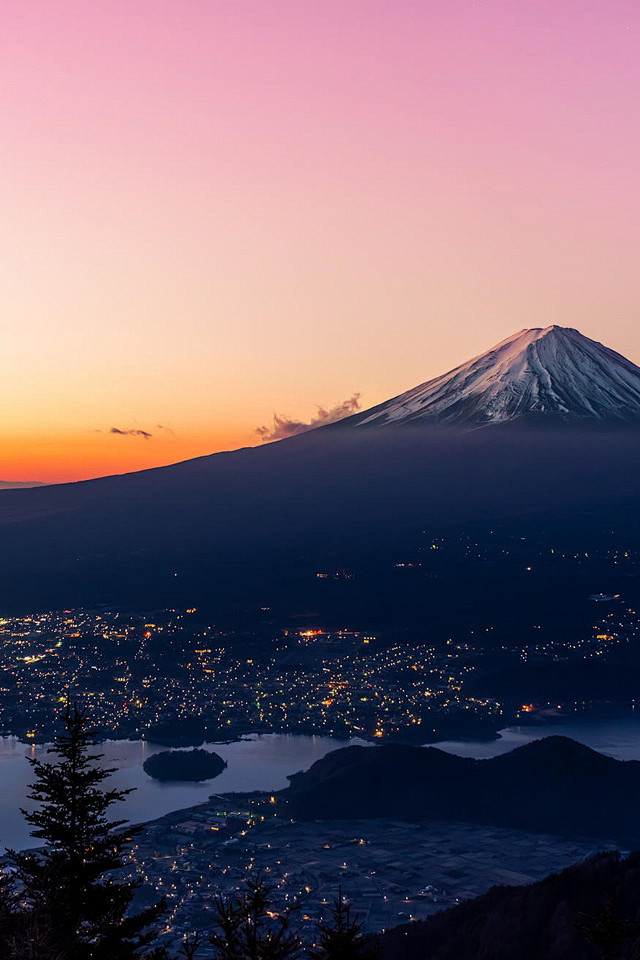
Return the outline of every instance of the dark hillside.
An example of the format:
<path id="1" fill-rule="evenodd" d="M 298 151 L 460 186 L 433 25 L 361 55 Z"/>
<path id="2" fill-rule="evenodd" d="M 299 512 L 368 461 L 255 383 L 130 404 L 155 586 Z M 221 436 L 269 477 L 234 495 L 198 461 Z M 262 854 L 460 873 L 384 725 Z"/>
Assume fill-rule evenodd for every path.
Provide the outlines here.
<path id="1" fill-rule="evenodd" d="M 518 540 L 531 529 L 548 547 L 590 551 L 617 530 L 627 539 L 639 533 L 640 433 L 636 428 L 615 431 L 572 429 L 542 430 L 495 426 L 466 432 L 429 426 L 322 430 L 255 449 L 218 454 L 155 470 L 75 484 L 3 492 L 0 501 L 0 600 L 10 608 L 24 602 L 30 609 L 98 602 L 161 604 L 180 594 L 173 574 L 188 580 L 192 598 L 254 597 L 261 584 L 291 607 L 304 594 L 299 571 L 381 562 L 387 565 L 425 532 L 445 536 L 461 531 L 487 531 L 495 525 Z M 442 578 L 438 591 L 447 599 L 459 590 L 460 571 L 435 566 L 432 572 Z M 470 591 L 478 576 L 491 575 L 482 569 L 469 578 Z M 366 589 L 375 606 L 379 589 Z M 355 608 L 367 611 L 366 597 Z"/>
<path id="2" fill-rule="evenodd" d="M 486 894 L 462 905 L 435 915 L 427 921 L 409 924 L 389 931 L 379 938 L 380 960 L 521 960 L 596 960 L 604 955 L 595 950 L 578 927 L 587 923 L 585 915 L 596 918 L 602 914 L 607 898 L 612 901 L 613 917 L 620 921 L 630 921 L 627 938 L 615 956 L 622 960 L 637 960 L 640 941 L 640 853 L 634 853 L 625 858 L 616 853 L 603 853 L 532 885 L 523 887 L 495 887 Z"/>
<path id="3" fill-rule="evenodd" d="M 315 763 L 308 771 L 294 775 L 284 795 L 294 817 L 301 819 L 346 819 L 362 817 L 398 817 L 411 820 L 446 819 L 489 824 L 569 836 L 591 836 L 619 841 L 629 845 L 640 841 L 637 812 L 640 801 L 640 761 L 618 761 L 564 737 L 554 736 L 533 742 L 501 756 L 485 760 L 458 757 L 434 748 L 391 744 L 372 748 L 353 746 L 333 752 Z"/>

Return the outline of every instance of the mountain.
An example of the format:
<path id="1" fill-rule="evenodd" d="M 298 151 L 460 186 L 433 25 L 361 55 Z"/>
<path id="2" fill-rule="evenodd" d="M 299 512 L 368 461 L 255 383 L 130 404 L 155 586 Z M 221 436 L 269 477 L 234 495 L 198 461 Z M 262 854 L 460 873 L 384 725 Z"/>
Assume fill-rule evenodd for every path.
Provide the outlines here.
<path id="1" fill-rule="evenodd" d="M 19 489 L 30 488 L 43 486 L 44 484 L 38 481 L 6 481 L 0 480 L 0 490 Z"/>
<path id="2" fill-rule="evenodd" d="M 579 330 L 554 325 L 544 328 L 525 329 L 503 341 L 485 353 L 436 378 L 342 422 L 354 425 L 428 423 L 481 425 L 502 423 L 525 419 L 541 422 L 552 419 L 568 422 L 625 422 L 640 423 L 640 368 L 616 352 L 582 335 Z"/>
<path id="3" fill-rule="evenodd" d="M 341 819 L 387 817 L 415 820 L 455 820 L 570 836 L 587 836 L 636 842 L 640 837 L 636 812 L 640 797 L 640 761 L 617 761 L 566 737 L 554 736 L 534 741 L 503 755 L 484 760 L 456 756 L 433 747 L 417 747 L 395 744 L 372 747 L 351 746 L 333 752 L 315 762 L 309 770 L 290 777 L 290 787 L 282 794 L 294 819 Z"/>
<path id="4" fill-rule="evenodd" d="M 425 921 L 399 926 L 376 938 L 379 960 L 499 960 L 593 960 L 607 956 L 625 960 L 636 960 L 640 950 L 640 901 L 637 894 L 640 883 L 640 853 L 635 852 L 625 857 L 615 851 L 597 854 L 559 873 L 527 886 L 496 886 L 483 895 L 453 908 L 439 912 Z M 610 952 L 606 952 L 606 940 L 601 941 L 601 949 L 594 948 L 580 928 L 594 926 L 591 918 L 600 921 L 600 928 L 610 932 Z M 612 904 L 612 922 L 603 925 L 607 901 Z M 616 934 L 620 934 L 620 942 L 615 944 Z"/>
<path id="5" fill-rule="evenodd" d="M 604 589 L 620 592 L 605 555 L 610 546 L 626 549 L 640 537 L 640 433 L 636 419 L 640 395 L 638 367 L 573 331 L 554 327 L 519 335 L 456 372 L 415 391 L 409 419 L 399 414 L 409 409 L 406 397 L 332 424 L 278 442 L 203 457 L 160 468 L 86 482 L 5 491 L 0 498 L 0 601 L 3 611 L 106 602 L 155 606 L 179 604 L 226 608 L 236 621 L 240 610 L 269 606 L 286 615 L 314 610 L 329 622 L 388 623 L 438 621 L 448 634 L 461 617 L 494 624 L 502 613 L 543 606 L 546 594 L 554 600 L 556 617 L 563 596 L 579 598 Z M 582 552 L 602 558 L 598 570 L 576 564 L 561 568 L 562 594 L 556 572 L 542 584 L 536 573 L 516 577 L 528 564 L 472 566 L 473 552 L 462 566 L 441 552 L 429 554 L 428 572 L 400 584 L 388 578 L 396 562 L 435 538 L 486 537 L 499 532 L 505 558 L 514 557 L 514 544 L 535 540 L 544 555 Z M 419 417 L 418 395 L 447 394 L 446 418 Z M 316 580 L 317 570 L 361 570 L 343 589 Z M 513 419 L 487 420 L 496 411 L 515 413 Z"/>

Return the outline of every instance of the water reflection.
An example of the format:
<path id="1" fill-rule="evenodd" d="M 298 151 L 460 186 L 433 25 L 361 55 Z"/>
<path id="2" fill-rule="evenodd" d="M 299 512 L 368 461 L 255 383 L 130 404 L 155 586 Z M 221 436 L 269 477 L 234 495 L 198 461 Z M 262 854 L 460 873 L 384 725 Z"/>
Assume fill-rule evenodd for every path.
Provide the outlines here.
<path id="1" fill-rule="evenodd" d="M 330 751 L 346 745 L 345 741 L 322 737 L 282 735 L 265 735 L 241 742 L 211 746 L 228 764 L 224 772 L 214 780 L 202 783 L 160 783 L 147 776 L 141 766 L 147 757 L 166 748 L 141 741 L 107 741 L 98 748 L 104 755 L 104 765 L 118 768 L 110 782 L 117 788 L 136 788 L 117 812 L 135 822 L 157 818 L 173 810 L 203 802 L 213 792 L 276 790 L 287 786 L 287 776 L 309 766 Z M 0 849 L 9 845 L 20 849 L 33 844 L 19 810 L 20 806 L 29 808 L 26 793 L 32 774 L 26 756 L 46 758 L 46 745 L 28 746 L 14 738 L 0 738 Z"/>

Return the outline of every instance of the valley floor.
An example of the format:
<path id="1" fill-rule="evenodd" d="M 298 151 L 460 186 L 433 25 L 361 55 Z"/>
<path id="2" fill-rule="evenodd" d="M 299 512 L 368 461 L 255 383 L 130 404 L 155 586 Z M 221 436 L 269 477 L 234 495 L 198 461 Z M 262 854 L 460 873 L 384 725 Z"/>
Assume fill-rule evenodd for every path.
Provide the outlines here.
<path id="1" fill-rule="evenodd" d="M 376 932 L 415 919 L 421 919 L 458 902 L 478 896 L 496 884 L 527 885 L 579 861 L 595 851 L 616 847 L 590 839 L 573 841 L 545 835 L 460 823 L 429 822 L 409 823 L 392 819 L 329 821 L 301 823 L 282 818 L 267 794 L 215 796 L 204 805 L 170 815 L 145 827 L 132 856 L 134 871 L 147 878 L 158 893 L 168 897 L 172 913 L 166 936 L 173 941 L 191 929 L 210 929 L 212 895 L 233 893 L 247 879 L 260 874 L 274 887 L 274 908 L 299 903 L 296 924 L 304 934 L 313 932 L 315 920 L 322 915 L 340 887 L 364 922 L 366 932 Z"/>

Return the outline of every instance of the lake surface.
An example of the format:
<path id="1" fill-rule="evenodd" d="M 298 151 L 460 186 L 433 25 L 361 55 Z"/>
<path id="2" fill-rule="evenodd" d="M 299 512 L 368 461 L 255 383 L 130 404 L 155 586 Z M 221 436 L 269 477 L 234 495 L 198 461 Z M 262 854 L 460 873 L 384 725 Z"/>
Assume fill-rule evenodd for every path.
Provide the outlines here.
<path id="1" fill-rule="evenodd" d="M 569 719 L 543 725 L 539 727 L 525 726 L 508 727 L 500 732 L 500 739 L 490 742 L 471 742 L 443 741 L 433 745 L 456 755 L 481 759 L 493 757 L 507 752 L 532 741 L 553 735 L 562 735 L 582 743 L 600 752 L 622 760 L 640 760 L 640 718 L 623 718 L 614 720 L 599 720 Z"/>
<path id="2" fill-rule="evenodd" d="M 134 792 L 120 805 L 112 808 L 114 817 L 126 817 L 133 822 L 155 819 L 175 810 L 204 802 L 212 793 L 277 790 L 287 786 L 287 775 L 306 769 L 328 752 L 347 745 L 346 741 L 323 737 L 283 735 L 264 735 L 236 743 L 206 745 L 227 761 L 228 766 L 217 778 L 201 783 L 161 783 L 152 779 L 143 771 L 142 764 L 146 758 L 167 748 L 142 741 L 107 741 L 97 748 L 104 756 L 103 765 L 118 768 L 108 784 L 121 789 L 136 788 Z M 46 759 L 46 745 L 29 747 L 15 738 L 0 738 L 0 850 L 7 846 L 19 849 L 39 844 L 30 838 L 19 808 L 31 806 L 25 797 L 33 775 L 27 757 Z"/>
<path id="3" fill-rule="evenodd" d="M 135 790 L 119 808 L 114 808 L 114 816 L 124 816 L 135 822 L 155 819 L 175 810 L 203 802 L 213 793 L 277 790 L 287 786 L 287 775 L 303 770 L 332 750 L 346 746 L 347 742 L 330 738 L 286 735 L 266 735 L 226 745 L 213 744 L 207 745 L 227 761 L 228 766 L 218 778 L 202 783 L 158 783 L 145 774 L 141 766 L 147 757 L 166 748 L 141 741 L 108 741 L 100 746 L 106 766 L 118 768 L 109 783 L 118 788 Z M 568 720 L 539 727 L 510 727 L 503 730 L 499 739 L 490 743 L 446 741 L 433 745 L 457 755 L 488 759 L 536 739 L 555 734 L 567 736 L 618 759 L 640 759 L 640 717 L 615 720 Z M 28 746 L 14 738 L 0 738 L 0 849 L 10 845 L 18 849 L 35 845 L 19 810 L 20 806 L 29 806 L 26 796 L 32 773 L 26 757 L 46 758 L 46 746 Z M 364 743 L 355 739 L 350 743 Z"/>

